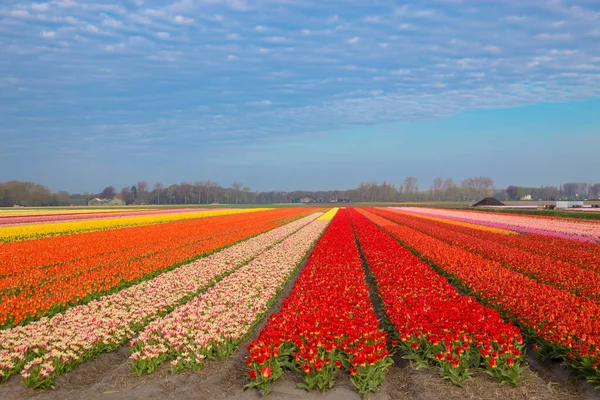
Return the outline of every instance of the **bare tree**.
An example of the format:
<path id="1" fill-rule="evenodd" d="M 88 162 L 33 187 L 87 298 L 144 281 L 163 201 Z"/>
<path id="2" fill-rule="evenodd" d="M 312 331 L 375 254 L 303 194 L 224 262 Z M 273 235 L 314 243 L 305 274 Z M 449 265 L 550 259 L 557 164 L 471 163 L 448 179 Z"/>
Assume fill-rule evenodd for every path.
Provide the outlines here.
<path id="1" fill-rule="evenodd" d="M 443 183 L 443 179 L 440 177 L 436 177 L 433 181 L 433 182 L 430 188 L 431 199 L 439 201 L 441 198 L 441 191 Z"/>
<path id="2" fill-rule="evenodd" d="M 234 193 L 235 202 L 237 205 L 238 201 L 238 197 L 240 193 L 240 189 L 242 188 L 242 183 L 236 181 L 231 184 L 231 188 L 233 189 Z"/>
<path id="3" fill-rule="evenodd" d="M 404 183 L 404 188 L 407 196 L 407 200 L 411 201 L 416 199 L 415 198 L 416 193 L 417 195 L 418 189 L 418 178 L 417 178 L 413 176 L 410 176 L 405 178 Z"/>
<path id="4" fill-rule="evenodd" d="M 100 198 L 113 199 L 114 199 L 116 192 L 115 193 L 115 188 L 112 186 L 108 186 L 103 189 L 103 190 L 99 195 Z"/>
<path id="5" fill-rule="evenodd" d="M 137 195 L 136 200 L 140 203 L 144 204 L 147 200 L 148 187 L 148 183 L 145 181 L 139 181 L 136 186 L 137 190 Z"/>
<path id="6" fill-rule="evenodd" d="M 162 183 L 158 182 L 156 182 L 153 187 L 153 192 L 157 199 L 157 204 L 161 205 L 161 196 L 163 189 L 164 191 L 164 186 Z"/>

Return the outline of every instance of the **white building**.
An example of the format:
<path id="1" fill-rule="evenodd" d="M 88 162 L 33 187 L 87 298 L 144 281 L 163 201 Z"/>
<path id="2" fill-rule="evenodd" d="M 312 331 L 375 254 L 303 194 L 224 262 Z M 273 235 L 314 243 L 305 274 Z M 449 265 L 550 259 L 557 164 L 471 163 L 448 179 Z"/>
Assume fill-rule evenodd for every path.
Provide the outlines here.
<path id="1" fill-rule="evenodd" d="M 574 208 L 583 207 L 584 202 L 582 201 L 557 201 L 556 204 L 556 209 L 561 209 Z"/>

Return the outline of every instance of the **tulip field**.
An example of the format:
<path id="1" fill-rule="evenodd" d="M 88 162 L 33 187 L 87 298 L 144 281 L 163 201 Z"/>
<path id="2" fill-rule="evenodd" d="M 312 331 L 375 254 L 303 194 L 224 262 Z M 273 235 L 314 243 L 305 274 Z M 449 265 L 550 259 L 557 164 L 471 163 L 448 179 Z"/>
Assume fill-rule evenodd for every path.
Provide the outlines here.
<path id="1" fill-rule="evenodd" d="M 210 398 L 300 397 L 312 391 L 332 393 L 333 398 L 372 396 L 376 398 L 429 398 L 444 392 L 448 398 L 505 398 L 583 398 L 596 395 L 600 380 L 600 221 L 418 207 L 266 208 L 207 208 L 31 210 L 0 211 L 0 398 L 67 397 L 87 398 L 101 391 L 132 398 L 165 397 L 167 388 L 186 398 L 203 391 Z M 549 384 L 567 374 L 559 391 Z M 72 385 L 79 379 L 95 384 Z"/>

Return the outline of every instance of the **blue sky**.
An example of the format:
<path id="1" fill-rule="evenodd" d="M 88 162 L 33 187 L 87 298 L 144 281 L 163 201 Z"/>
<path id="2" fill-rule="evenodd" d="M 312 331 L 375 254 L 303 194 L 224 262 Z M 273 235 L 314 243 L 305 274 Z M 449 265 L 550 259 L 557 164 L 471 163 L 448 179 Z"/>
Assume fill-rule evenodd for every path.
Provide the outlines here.
<path id="1" fill-rule="evenodd" d="M 600 4 L 597 0 L 563 1 L 424 0 L 411 2 L 374 0 L 255 0 L 111 1 L 58 0 L 47 2 L 3 1 L 0 5 L 0 181 L 14 179 L 38 181 L 56 190 L 97 191 L 110 184 L 120 187 L 142 180 L 167 184 L 208 179 L 227 185 L 236 179 L 256 190 L 350 188 L 365 180 L 384 180 L 398 184 L 408 175 L 416 175 L 425 188 L 436 175 L 456 179 L 483 174 L 494 178 L 497 186 L 557 184 L 567 181 L 600 182 Z"/>

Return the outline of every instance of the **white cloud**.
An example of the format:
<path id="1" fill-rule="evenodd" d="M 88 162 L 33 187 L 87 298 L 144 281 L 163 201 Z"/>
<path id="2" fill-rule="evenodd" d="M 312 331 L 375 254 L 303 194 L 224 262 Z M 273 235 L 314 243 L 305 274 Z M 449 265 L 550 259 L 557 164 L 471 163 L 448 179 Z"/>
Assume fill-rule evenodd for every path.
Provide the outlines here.
<path id="1" fill-rule="evenodd" d="M 282 43 L 286 42 L 286 38 L 281 36 L 273 36 L 267 38 L 266 41 L 273 43 Z"/>
<path id="2" fill-rule="evenodd" d="M 369 16 L 365 18 L 365 22 L 370 23 L 380 23 L 382 20 L 380 16 Z"/>
<path id="3" fill-rule="evenodd" d="M 114 28 L 118 28 L 122 26 L 122 22 L 110 17 L 106 15 L 104 15 L 104 19 L 102 22 L 103 25 L 108 26 Z"/>
<path id="4" fill-rule="evenodd" d="M 266 48 L 261 48 L 260 47 L 259 52 L 265 54 L 270 52 L 270 49 Z"/>
<path id="5" fill-rule="evenodd" d="M 415 18 L 416 17 L 419 17 L 430 18 L 435 16 L 437 14 L 432 10 L 419 10 L 414 13 Z"/>
<path id="6" fill-rule="evenodd" d="M 180 15 L 176 15 L 173 19 L 174 22 L 180 24 L 190 24 L 194 22 L 194 19 L 186 17 Z"/>
<path id="7" fill-rule="evenodd" d="M 228 55 L 227 58 L 228 61 L 233 61 L 238 59 L 238 57 L 234 55 Z"/>
<path id="8" fill-rule="evenodd" d="M 31 16 L 31 13 L 30 15 L 29 11 L 21 9 L 14 9 L 9 12 L 10 15 L 17 17 L 21 17 L 26 18 Z"/>
<path id="9" fill-rule="evenodd" d="M 265 26 L 261 25 L 257 25 L 254 29 L 259 32 L 263 32 L 267 30 L 268 28 Z"/>
<path id="10" fill-rule="evenodd" d="M 357 42 L 361 39 L 360 38 L 355 36 L 355 37 L 352 38 L 346 41 L 350 44 L 354 44 L 359 43 Z"/>
<path id="11" fill-rule="evenodd" d="M 50 9 L 50 5 L 47 3 L 32 3 L 31 7 L 33 10 L 40 11 L 46 11 Z"/>
<path id="12" fill-rule="evenodd" d="M 77 7 L 78 5 L 78 3 L 76 1 L 72 0 L 60 0 L 55 2 L 59 7 L 69 8 L 72 7 Z"/>
<path id="13" fill-rule="evenodd" d="M 405 30 L 412 29 L 413 27 L 413 25 L 411 24 L 405 23 L 398 25 L 398 29 Z"/>
<path id="14" fill-rule="evenodd" d="M 336 14 L 333 15 L 327 19 L 327 22 L 331 24 L 337 23 L 339 20 L 339 16 Z"/>
<path id="15" fill-rule="evenodd" d="M 104 46 L 104 50 L 110 52 L 114 52 L 124 50 L 125 46 L 125 44 L 123 43 L 119 43 L 117 44 L 113 44 Z"/>
<path id="16" fill-rule="evenodd" d="M 54 38 L 56 36 L 56 32 L 54 31 L 42 31 L 41 37 L 42 36 L 44 38 Z"/>
<path id="17" fill-rule="evenodd" d="M 303 29 L 301 32 L 302 35 L 305 36 L 309 36 L 311 35 L 311 31 L 308 29 Z"/>
<path id="18" fill-rule="evenodd" d="M 485 45 L 484 50 L 490 53 L 496 54 L 501 53 L 501 49 L 497 46 L 486 46 Z"/>
<path id="19" fill-rule="evenodd" d="M 101 31 L 97 27 L 91 24 L 89 24 L 86 26 L 86 30 L 93 33 L 98 33 Z"/>
<path id="20" fill-rule="evenodd" d="M 158 32 L 157 31 L 156 36 L 162 39 L 166 39 L 170 38 L 170 34 L 167 32 Z"/>
<path id="21" fill-rule="evenodd" d="M 551 49 L 553 50 L 549 51 L 549 54 L 554 55 L 571 55 L 576 53 L 578 51 L 574 50 L 566 49 L 561 50 L 557 49 Z"/>
<path id="22" fill-rule="evenodd" d="M 407 75 L 411 74 L 411 70 L 409 69 L 396 69 L 391 71 L 391 74 L 396 75 Z"/>
<path id="23" fill-rule="evenodd" d="M 241 39 L 241 36 L 239 34 L 235 33 L 231 34 L 229 34 L 225 37 L 229 40 L 237 40 Z"/>
<path id="24" fill-rule="evenodd" d="M 537 36 L 541 39 L 548 40 L 568 40 L 572 38 L 573 37 L 571 34 L 567 33 L 558 33 L 554 34 L 550 33 L 542 33 Z"/>
<path id="25" fill-rule="evenodd" d="M 264 100 L 259 102 L 261 103 L 259 104 L 264 105 L 270 105 L 273 103 L 269 100 Z"/>
<path id="26" fill-rule="evenodd" d="M 379 46 L 383 48 L 386 48 L 390 45 L 387 43 L 380 43 Z"/>
<path id="27" fill-rule="evenodd" d="M 400 7 L 395 9 L 394 12 L 395 15 L 397 16 L 401 16 L 406 15 L 406 14 L 408 10 L 408 5 L 404 5 Z"/>
<path id="28" fill-rule="evenodd" d="M 595 29 L 588 32 L 589 37 L 590 36 L 596 37 L 600 37 L 600 29 Z"/>

